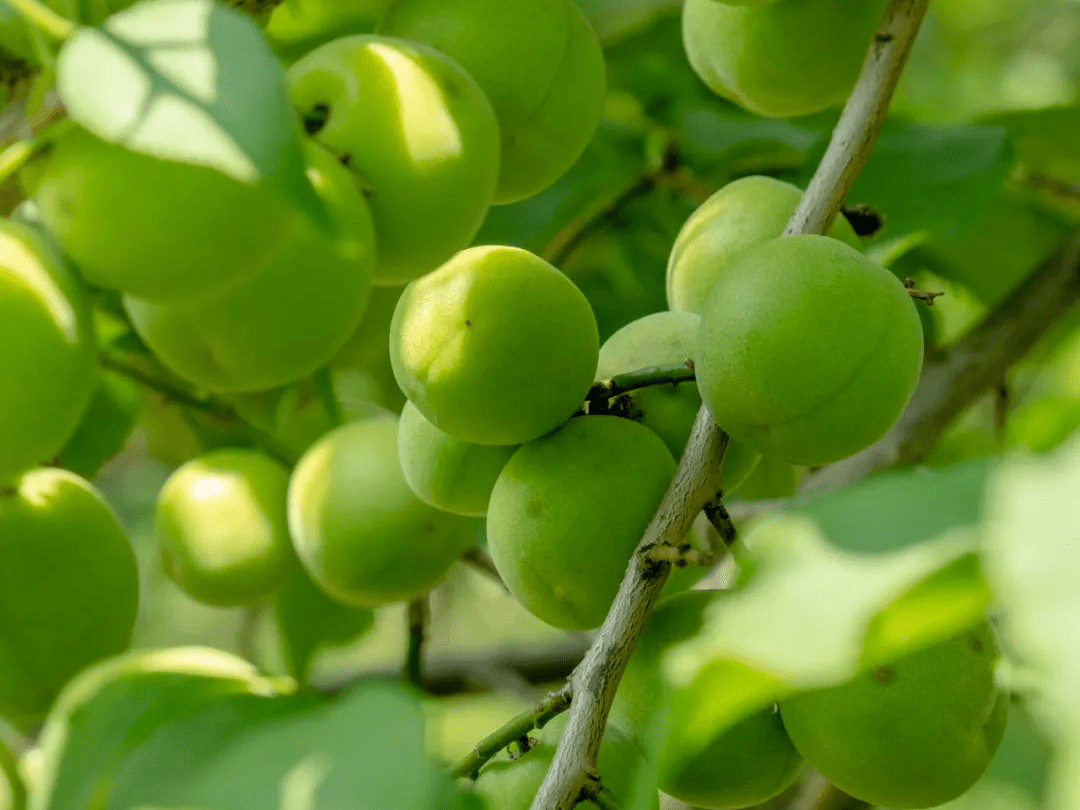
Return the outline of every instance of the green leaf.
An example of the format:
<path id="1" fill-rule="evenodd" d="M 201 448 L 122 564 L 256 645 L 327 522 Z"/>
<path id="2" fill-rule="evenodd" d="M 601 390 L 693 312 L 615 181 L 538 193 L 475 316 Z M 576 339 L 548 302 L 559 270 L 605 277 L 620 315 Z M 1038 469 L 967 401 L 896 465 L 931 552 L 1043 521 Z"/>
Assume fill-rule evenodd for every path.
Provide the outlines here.
<path id="1" fill-rule="evenodd" d="M 374 623 L 374 610 L 351 607 L 332 600 L 315 585 L 303 570 L 298 570 L 276 597 L 274 608 L 286 660 L 291 675 L 303 683 L 307 683 L 313 658 L 322 647 L 349 643 L 371 629 Z"/>
<path id="2" fill-rule="evenodd" d="M 868 203 L 885 217 L 882 235 L 888 237 L 925 230 L 947 240 L 959 239 L 973 225 L 987 203 L 1001 187 L 1012 163 L 1012 152 L 1004 128 L 989 126 L 936 127 L 890 120 L 886 125 L 848 198 L 848 203 Z"/>
<path id="3" fill-rule="evenodd" d="M 1044 175 L 1068 182 L 1080 182 L 1080 146 L 1075 135 L 1080 127 L 1080 106 L 1064 107 L 1008 113 L 992 117 L 987 122 L 1004 128 L 1015 141 L 1017 159 L 1028 173 Z"/>
<path id="4" fill-rule="evenodd" d="M 304 694 L 265 699 L 242 695 L 225 698 L 198 712 L 159 729 L 125 762 L 107 807 L 116 810 L 149 806 L 237 810 L 335 810 L 417 810 L 465 808 L 464 800 L 442 767 L 425 750 L 424 723 L 419 701 L 397 684 L 366 681 L 335 700 Z"/>
<path id="5" fill-rule="evenodd" d="M 230 695 L 274 695 L 289 688 L 288 683 L 259 676 L 253 666 L 239 658 L 214 649 L 192 647 L 133 654 L 111 659 L 89 668 L 67 685 L 46 720 L 41 736 L 42 772 L 31 793 L 30 810 L 83 810 L 99 806 L 111 790 L 122 760 L 156 732 L 159 727 L 191 714 Z"/>
<path id="6" fill-rule="evenodd" d="M 677 687 L 694 683 L 694 689 L 681 692 L 712 696 L 706 704 L 684 705 L 676 695 L 672 710 L 681 728 L 687 726 L 689 745 L 706 744 L 711 733 L 793 692 L 841 683 L 856 674 L 942 640 L 981 620 L 991 599 L 979 565 L 977 525 L 982 514 L 987 463 L 981 461 L 932 472 L 920 469 L 890 473 L 801 504 L 792 513 L 769 516 L 751 527 L 738 548 L 742 574 L 739 586 L 709 610 L 702 633 L 670 650 L 664 661 L 666 679 Z"/>
<path id="7" fill-rule="evenodd" d="M 984 563 L 996 602 L 1004 611 L 1001 628 L 1011 666 L 1009 681 L 1028 700 L 1034 719 L 1054 747 L 1047 807 L 1058 810 L 1080 806 L 1080 693 L 1075 686 L 1080 680 L 1080 536 L 1076 493 L 1080 492 L 1080 435 L 1046 458 L 1018 458 L 1003 464 L 989 484 Z"/>
<path id="8" fill-rule="evenodd" d="M 62 47 L 57 65 L 58 90 L 70 117 L 101 138 L 155 157 L 214 168 L 246 184 L 267 183 L 317 216 L 323 210 L 306 177 L 300 146 L 299 126 L 288 99 L 283 70 L 255 23 L 248 16 L 210 0 L 150 0 L 107 18 L 99 27 L 81 27 Z"/>

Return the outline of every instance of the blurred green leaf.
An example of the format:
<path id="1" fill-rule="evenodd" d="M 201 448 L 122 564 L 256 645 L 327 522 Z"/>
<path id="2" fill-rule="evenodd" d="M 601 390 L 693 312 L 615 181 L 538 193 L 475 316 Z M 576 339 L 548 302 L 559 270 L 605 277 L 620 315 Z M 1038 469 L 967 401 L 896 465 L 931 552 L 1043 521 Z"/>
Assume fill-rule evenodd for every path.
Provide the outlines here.
<path id="1" fill-rule="evenodd" d="M 938 127 L 891 120 L 885 126 L 848 198 L 848 203 L 867 203 L 885 217 L 883 236 L 894 236 L 924 230 L 946 240 L 959 239 L 974 224 L 989 200 L 999 191 L 1011 165 L 1012 153 L 1004 128 L 991 126 Z"/>
<path id="2" fill-rule="evenodd" d="M 159 158 L 211 167 L 247 184 L 266 182 L 320 219 L 326 215 L 305 174 L 298 122 L 288 98 L 283 70 L 262 34 L 250 17 L 211 0 L 150 0 L 107 18 L 99 27 L 80 27 L 64 44 L 57 63 L 57 87 L 69 116 L 102 139 Z"/>
<path id="3" fill-rule="evenodd" d="M 1003 614 L 1001 628 L 1010 662 L 1009 680 L 1014 689 L 1026 697 L 1036 723 L 1054 748 L 1047 807 L 1058 810 L 1080 806 L 1080 691 L 1075 687 L 1080 680 L 1080 590 L 1080 525 L 1077 495 L 1080 490 L 1080 436 L 1075 437 L 1049 457 L 1013 459 L 1004 463 L 990 481 L 986 519 L 987 540 L 983 556 L 987 578 Z"/>
<path id="4" fill-rule="evenodd" d="M 1080 105 L 1009 113 L 988 118 L 986 123 L 1002 127 L 1007 131 L 1015 143 L 1017 160 L 1029 174 L 1039 174 L 1070 182 L 1080 182 L 1080 142 L 1075 135 L 1080 129 Z"/>
<path id="5" fill-rule="evenodd" d="M 103 372 L 79 425 L 60 453 L 60 462 L 62 466 L 87 479 L 92 478 L 106 461 L 119 452 L 135 427 L 143 401 L 141 389 L 129 379 L 110 372 Z"/>
<path id="6" fill-rule="evenodd" d="M 29 805 L 32 810 L 83 810 L 101 806 L 112 789 L 123 760 L 164 725 L 183 718 L 230 695 L 274 695 L 288 688 L 284 682 L 262 678 L 247 661 L 214 649 L 192 647 L 126 655 L 106 661 L 85 670 L 63 689 L 47 719 L 41 735 L 42 769 L 40 779 L 34 784 Z"/>
<path id="7" fill-rule="evenodd" d="M 227 698 L 160 729 L 126 761 L 109 802 L 110 810 L 144 807 L 203 807 L 215 810 L 338 810 L 345 807 L 354 810 L 456 810 L 474 806 L 469 798 L 462 796 L 442 767 L 425 751 L 424 722 L 418 699 L 395 684 L 366 681 L 334 700 L 304 694 L 265 700 L 242 695 Z"/>

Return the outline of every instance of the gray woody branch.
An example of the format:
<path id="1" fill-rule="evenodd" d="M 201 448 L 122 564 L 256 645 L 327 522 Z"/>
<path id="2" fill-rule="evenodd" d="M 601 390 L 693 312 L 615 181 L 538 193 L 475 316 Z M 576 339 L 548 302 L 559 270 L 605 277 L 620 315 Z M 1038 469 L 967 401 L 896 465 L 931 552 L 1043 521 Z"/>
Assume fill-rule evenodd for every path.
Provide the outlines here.
<path id="1" fill-rule="evenodd" d="M 572 810 L 595 771 L 596 757 L 610 707 L 625 666 L 648 615 L 669 573 L 669 567 L 652 561 L 651 552 L 656 546 L 680 542 L 698 512 L 718 493 L 718 468 L 726 448 L 727 439 L 702 407 L 672 484 L 629 564 L 624 580 L 594 644 L 569 679 L 573 694 L 567 725 L 548 773 L 531 806 L 531 810 Z M 824 233 L 835 217 L 873 145 L 928 4 L 928 0 L 891 0 L 872 44 L 857 83 L 834 132 L 830 145 L 786 232 L 791 233 Z"/>

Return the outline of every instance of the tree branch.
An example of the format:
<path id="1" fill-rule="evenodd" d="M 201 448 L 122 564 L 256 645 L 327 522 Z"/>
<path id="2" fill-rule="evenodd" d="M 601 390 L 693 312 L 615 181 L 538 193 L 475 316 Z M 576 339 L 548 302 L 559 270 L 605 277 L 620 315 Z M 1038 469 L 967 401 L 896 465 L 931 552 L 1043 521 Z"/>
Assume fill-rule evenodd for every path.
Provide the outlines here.
<path id="1" fill-rule="evenodd" d="M 616 375 L 593 384 L 586 396 L 586 401 L 608 399 L 643 388 L 665 385 L 676 385 L 680 383 L 694 381 L 696 377 L 692 360 L 687 360 L 681 363 L 646 368 Z"/>
<path id="2" fill-rule="evenodd" d="M 500 751 L 532 730 L 541 728 L 552 719 L 567 709 L 571 701 L 571 685 L 568 683 L 558 690 L 549 694 L 546 699 L 531 710 L 518 715 L 476 745 L 473 751 L 455 766 L 451 772 L 454 777 L 475 777 L 483 765 Z"/>
<path id="3" fill-rule="evenodd" d="M 628 566 L 622 585 L 595 642 L 570 678 L 575 695 L 566 726 L 551 767 L 531 806 L 531 810 L 571 810 L 595 768 L 596 755 L 613 697 L 637 638 L 670 570 L 668 564 L 650 564 L 650 550 L 658 545 L 681 541 L 697 513 L 719 493 L 719 469 L 728 441 L 703 406 L 697 417 L 689 442 L 670 487 Z M 784 233 L 824 233 L 834 220 L 875 141 L 929 0 L 890 0 L 852 94 L 842 114 L 825 155 Z"/>
<path id="4" fill-rule="evenodd" d="M 1055 254 L 1041 265 L 973 331 L 953 344 L 942 358 L 926 363 L 915 394 L 895 426 L 874 445 L 849 458 L 817 471 L 803 485 L 803 492 L 819 491 L 859 479 L 878 469 L 918 461 L 934 446 L 949 423 L 980 396 L 999 385 L 1007 370 L 1025 356 L 1043 335 L 1080 300 L 1080 231 L 1076 231 Z"/>
<path id="5" fill-rule="evenodd" d="M 509 591 L 490 556 L 486 552 L 479 548 L 474 547 L 467 550 L 462 557 L 463 562 L 486 576 L 501 587 L 505 591 Z"/>

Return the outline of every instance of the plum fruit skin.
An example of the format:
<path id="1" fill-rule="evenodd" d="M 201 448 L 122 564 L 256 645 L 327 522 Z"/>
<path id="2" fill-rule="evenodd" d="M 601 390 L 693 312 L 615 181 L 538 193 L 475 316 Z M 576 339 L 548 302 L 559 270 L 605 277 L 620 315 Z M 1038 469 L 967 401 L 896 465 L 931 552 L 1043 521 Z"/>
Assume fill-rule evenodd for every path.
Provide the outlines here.
<path id="1" fill-rule="evenodd" d="M 548 624 L 571 631 L 597 627 L 607 614 L 631 556 L 662 497 L 675 470 L 675 460 L 657 435 L 639 423 L 613 416 L 587 416 L 573 419 L 556 432 L 520 447 L 497 478 L 488 508 L 487 527 L 490 554 L 510 591 L 526 609 Z"/>
<path id="2" fill-rule="evenodd" d="M 399 299 L 390 330 L 391 361 L 398 386 L 431 423 L 452 436 L 478 444 L 513 445 L 536 439 L 563 424 L 581 405 L 594 380 L 599 346 L 596 322 L 586 297 L 563 273 L 535 255 L 515 247 L 483 246 L 466 249 L 435 271 L 410 284 Z"/>
<path id="3" fill-rule="evenodd" d="M 621 373 L 684 362 L 692 357 L 701 318 L 690 312 L 667 311 L 648 315 L 631 322 L 613 333 L 600 348 L 597 377 L 602 380 Z M 658 434 L 676 459 L 682 455 L 701 404 L 701 398 L 696 385 L 690 381 L 675 386 L 665 385 L 642 388 L 626 395 L 634 418 Z M 739 442 L 730 440 L 725 456 L 720 482 L 724 494 L 735 491 L 756 465 L 761 454 Z"/>
<path id="4" fill-rule="evenodd" d="M 378 242 L 378 261 L 373 280 L 375 284 L 400 285 L 431 271 L 468 245 L 481 225 L 493 197 L 500 163 L 498 126 L 491 105 L 475 80 L 453 59 L 427 45 L 392 37 L 359 35 L 335 39 L 309 52 L 287 71 L 292 101 L 314 138 L 347 165 L 368 199 Z"/>
<path id="5" fill-rule="evenodd" d="M 378 32 L 427 43 L 458 61 L 477 81 L 492 102 L 501 132 L 501 167 L 494 201 L 502 205 L 535 195 L 552 184 L 576 161 L 593 135 L 600 120 L 606 89 L 605 66 L 601 47 L 582 11 L 568 0 L 396 0 L 379 23 Z"/>
<path id="6" fill-rule="evenodd" d="M 165 570 L 193 599 L 215 606 L 240 606 L 256 604 L 276 594 L 297 565 L 287 526 L 286 505 L 289 471 L 282 464 L 258 451 L 243 449 L 220 449 L 191 460 L 174 471 L 159 493 L 155 516 L 155 534 L 159 541 Z"/>
<path id="7" fill-rule="evenodd" d="M 43 225 L 60 240 L 66 253 L 89 283 L 154 300 L 178 299 L 202 294 L 255 274 L 278 252 L 297 213 L 285 199 L 261 184 L 247 185 L 211 168 L 159 159 L 104 141 L 78 127 L 57 138 L 40 164 L 29 167 L 37 175 L 32 188 Z"/>
<path id="8" fill-rule="evenodd" d="M 856 677 L 844 685 L 798 694 L 781 702 L 781 714 L 795 746 L 823 775 L 843 790 L 867 802 L 901 809 L 934 807 L 965 793 L 985 771 L 1004 735 L 1009 699 L 994 684 L 994 667 L 999 651 L 991 626 L 985 622 L 953 638 Z"/>
<path id="9" fill-rule="evenodd" d="M 22 728 L 41 719 L 58 692 L 71 677 L 91 663 L 124 650 L 130 642 L 138 608 L 139 584 L 134 550 L 112 509 L 89 483 L 69 471 L 43 467 L 23 474 L 14 493 L 0 495 L 0 620 L 0 714 Z"/>
<path id="10" fill-rule="evenodd" d="M 482 516 L 486 514 L 491 492 L 499 473 L 516 450 L 516 446 L 477 445 L 457 439 L 441 431 L 429 422 L 412 403 L 406 402 L 399 421 L 398 447 L 403 473 L 413 491 L 425 502 L 442 510 L 466 516 Z"/>
<path id="11" fill-rule="evenodd" d="M 292 220 L 283 244 L 267 266 L 251 277 L 205 295 L 178 301 L 155 302 L 124 295 L 124 306 L 140 336 L 172 372 L 208 390 L 230 392 L 263 390 L 284 385 L 310 375 L 334 356 L 354 333 L 367 307 L 376 260 L 375 234 L 368 206 L 348 172 L 333 156 L 314 144 L 305 145 L 308 177 L 329 212 L 333 230 L 330 234 L 300 211 Z"/>
<path id="12" fill-rule="evenodd" d="M 76 430 L 97 383 L 97 371 L 88 310 L 82 289 L 50 242 L 30 226 L 6 220 L 0 227 L 0 344 L 6 347 L 0 363 L 4 392 L 0 405 L 0 485 L 14 483 L 21 473 L 53 459 Z"/>
<path id="13" fill-rule="evenodd" d="M 853 3 L 848 0 L 789 0 L 761 5 L 733 5 L 715 0 L 687 0 L 683 8 L 683 43 L 693 70 L 713 92 L 758 115 L 777 117 L 809 115 L 842 103 L 853 88 L 885 6 L 885 0 L 869 0 Z"/>
<path id="14" fill-rule="evenodd" d="M 819 465 L 845 458 L 873 443 L 893 425 L 912 395 L 921 370 L 923 343 L 920 319 L 906 290 L 896 277 L 838 240 L 813 234 L 780 237 L 743 252 L 718 282 L 703 311 L 695 359 L 698 383 L 703 399 L 720 428 L 764 454 L 794 464 Z"/>
<path id="15" fill-rule="evenodd" d="M 309 448 L 294 470 L 288 492 L 288 522 L 296 553 L 313 581 L 332 598 L 355 607 L 378 607 L 386 603 L 412 600 L 434 587 L 473 541 L 474 525 L 464 518 L 442 512 L 421 501 L 407 485 L 397 457 L 397 417 L 389 415 L 355 421 L 333 430 Z"/>
<path id="16" fill-rule="evenodd" d="M 668 725 L 661 755 L 661 790 L 693 806 L 714 810 L 752 806 L 772 798 L 793 782 L 802 769 L 803 759 L 793 746 L 774 707 L 770 706 L 749 716 L 728 727 L 719 729 L 700 753 L 686 758 L 678 727 Z M 664 723 L 665 687 L 661 670 L 662 657 L 668 648 L 701 632 L 706 610 L 724 596 L 722 591 L 699 590 L 676 594 L 661 600 L 648 620 L 622 677 L 611 716 L 639 743 L 646 746 L 655 725 Z M 694 699 L 682 696 L 689 703 Z"/>
<path id="17" fill-rule="evenodd" d="M 666 278 L 667 301 L 671 309 L 700 313 L 712 289 L 738 255 L 747 249 L 781 235 L 803 196 L 803 191 L 796 186 L 769 176 L 753 175 L 732 181 L 710 196 L 686 221 L 680 230 L 669 256 Z M 827 234 L 856 248 L 860 248 L 860 241 L 849 222 L 839 215 Z"/>

